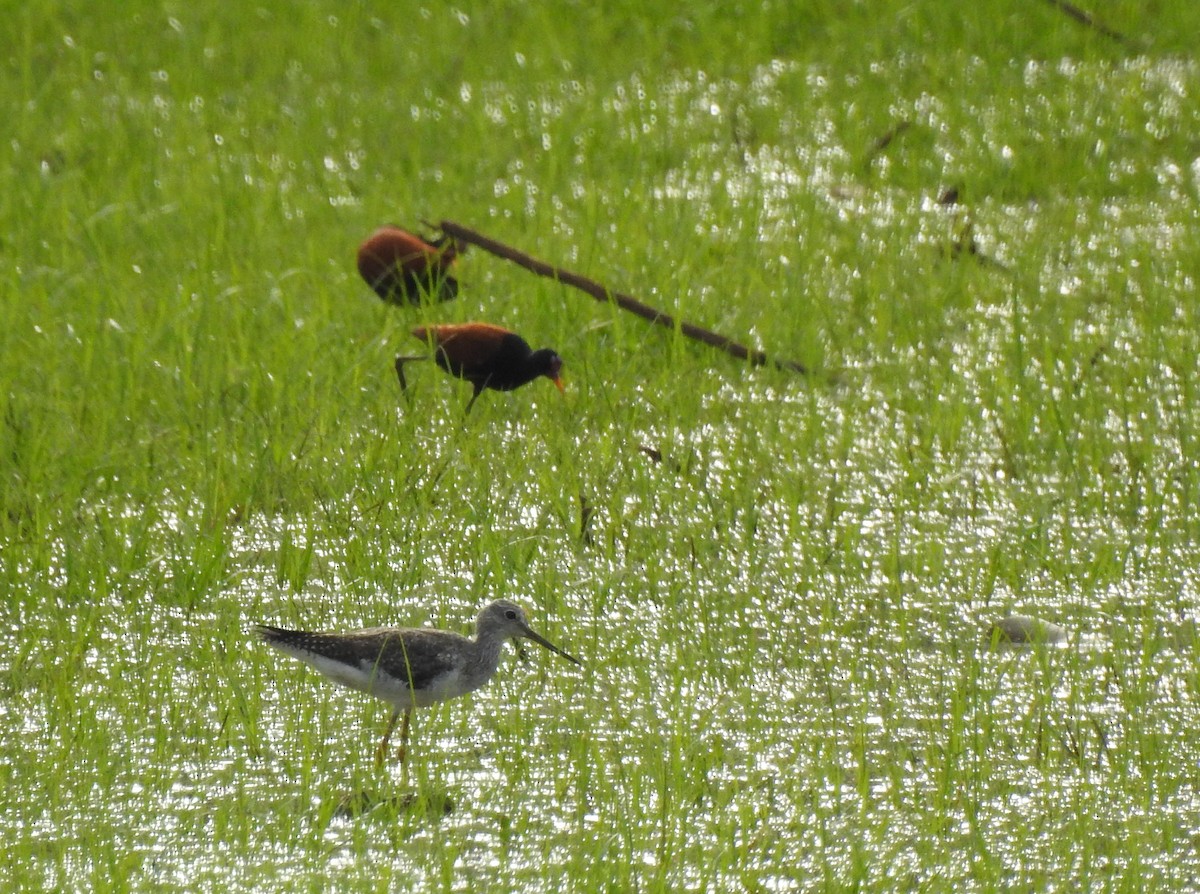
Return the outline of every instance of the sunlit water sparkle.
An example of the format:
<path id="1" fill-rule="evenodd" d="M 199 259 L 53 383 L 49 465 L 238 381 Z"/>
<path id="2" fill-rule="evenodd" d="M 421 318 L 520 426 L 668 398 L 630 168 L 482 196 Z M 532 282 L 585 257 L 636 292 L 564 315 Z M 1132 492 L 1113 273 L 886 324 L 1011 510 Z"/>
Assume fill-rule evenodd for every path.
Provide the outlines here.
<path id="1" fill-rule="evenodd" d="M 91 506 L 84 522 L 123 532 L 122 548 L 145 559 L 113 580 L 80 579 L 65 538 L 12 576 L 58 597 L 53 607 L 16 600 L 1 638 L 5 731 L 29 741 L 30 765 L 9 768 L 7 780 L 31 805 L 0 819 L 10 837 L 78 841 L 62 864 L 44 867 L 46 888 L 70 888 L 106 871 L 87 856 L 88 829 L 110 827 L 134 857 L 139 886 L 250 891 L 291 879 L 381 878 L 408 888 L 544 890 L 572 866 L 575 880 L 614 861 L 663 874 L 673 890 L 722 890 L 750 878 L 764 891 L 806 890 L 814 879 L 838 887 L 866 858 L 868 886 L 947 884 L 969 891 L 989 874 L 1017 888 L 1073 876 L 1056 842 L 1094 814 L 1086 833 L 1116 840 L 1130 823 L 1179 831 L 1139 867 L 1158 881 L 1198 876 L 1196 755 L 1175 748 L 1176 733 L 1199 719 L 1191 627 L 1200 606 L 1200 548 L 1172 548 L 1162 531 L 1190 531 L 1188 494 L 1160 486 L 1195 473 L 1190 431 L 1195 415 L 1171 358 L 1147 366 L 1136 348 L 1154 336 L 1106 305 L 1065 327 L 1074 357 L 1012 356 L 1031 291 L 1067 296 L 1127 287 L 1129 256 L 1149 261 L 1189 235 L 1167 206 L 1200 184 L 1200 163 L 1162 159 L 1148 172 L 1114 161 L 1106 171 L 1114 197 L 1042 257 L 1042 268 L 1004 300 L 949 310 L 942 358 L 946 377 L 979 389 L 1000 374 L 1038 399 L 977 407 L 953 432 L 925 432 L 919 409 L 887 384 L 896 367 L 927 363 L 929 344 L 913 344 L 882 360 L 846 349 L 843 391 L 718 376 L 700 402 L 707 421 L 688 431 L 649 424 L 632 435 L 665 455 L 631 472 L 656 483 L 620 492 L 597 513 L 594 534 L 612 549 L 580 551 L 538 487 L 486 494 L 439 533 L 445 549 L 412 556 L 413 532 L 380 529 L 360 493 L 345 504 L 346 529 L 368 537 L 379 580 L 363 580 L 341 544 L 320 541 L 308 519 L 264 512 L 231 522 L 220 574 L 200 577 L 169 544 L 204 520 L 204 509 L 169 491 L 154 508 L 118 501 Z M 658 85 L 633 77 L 601 102 L 616 140 L 634 147 L 669 130 L 688 135 L 687 150 L 648 192 L 662 208 L 682 202 L 718 221 L 721 208 L 760 202 L 756 237 L 800 244 L 793 204 L 814 201 L 834 220 L 860 228 L 864 256 L 905 233 L 922 249 L 943 243 L 960 218 L 903 185 L 856 189 L 845 176 L 858 148 L 845 145 L 822 102 L 831 74 L 774 61 L 735 83 L 697 73 Z M 506 587 L 461 548 L 487 530 L 528 549 L 519 580 L 563 580 L 561 592 L 525 592 L 537 625 L 590 666 L 581 674 L 534 650 L 477 695 L 420 715 L 414 737 L 420 784 L 449 794 L 455 809 L 432 820 L 382 808 L 357 818 L 331 815 L 338 793 L 379 783 L 364 770 L 387 709 L 256 650 L 250 624 L 298 621 L 323 627 L 437 623 L 467 632 L 478 607 Z M 1069 61 L 1028 64 L 1030 143 L 1050 132 L 1087 141 L 1097 119 L 1084 94 L 1145 96 L 1138 109 L 1114 108 L 1152 136 L 1179 126 L 1198 77 L 1194 62 L 1135 60 L 1104 70 Z M 372 160 L 353 143 L 300 161 L 254 154 L 247 124 L 234 118 L 212 148 L 249 188 L 277 188 L 285 218 L 303 218 L 307 182 L 339 206 L 357 204 L 352 181 Z M 452 120 L 477 104 L 494 126 L 548 134 L 594 88 L 571 80 L 527 101 L 497 83 L 462 85 L 458 106 L 405 100 L 412 119 Z M 1004 167 L 1036 149 L 1008 138 L 1013 109 L 980 109 L 978 130 L 952 133 L 943 100 L 925 94 L 898 101 L 892 114 L 935 133 L 946 170 L 977 154 Z M 1037 203 L 983 198 L 974 235 L 991 258 L 1012 266 L 1036 231 Z M 1064 648 L 986 649 L 985 622 L 1017 610 L 1062 622 L 1078 637 Z M 1060 422 L 1082 387 L 1151 391 L 1135 415 L 1115 400 L 1090 430 L 1065 431 Z M 732 147 L 713 127 L 741 104 L 773 112 L 785 141 Z M 572 196 L 546 196 L 517 161 L 491 185 L 497 198 L 517 193 L 532 216 L 550 207 L 563 233 Z M 70 736 L 101 736 L 114 762 L 43 782 L 32 768 L 40 761 L 71 761 Z M 371 483 L 381 492 L 430 491 L 470 476 L 450 464 Z M 92 632 L 81 655 L 47 654 L 34 645 L 54 623 Z M 813 90 L 812 118 L 777 107 L 780 78 L 802 78 Z M 164 125 L 199 108 L 159 97 L 121 102 Z M 1035 93 L 1066 84 L 1081 96 L 1078 116 L 1060 122 Z M 238 655 L 233 671 L 197 666 L 188 656 L 198 640 Z M 1122 195 L 1147 176 L 1162 184 L 1164 201 L 1133 206 Z M 455 882 L 430 857 L 447 838 L 460 842 Z M 422 447 L 453 442 L 457 420 L 431 418 Z M 1120 873 L 1129 855 L 1098 839 L 1088 852 Z M 772 431 L 745 432 L 741 414 L 777 407 Z M 1193 274 L 1167 268 L 1160 283 L 1174 295 L 1194 292 Z M 854 274 L 828 296 L 831 307 L 854 314 Z M 1041 553 L 1045 568 L 1019 574 L 1009 556 Z M 225 801 L 240 804 L 234 828 L 213 828 Z M 1044 450 L 1060 458 L 1029 470 L 1020 456 Z M 1165 323 L 1185 330 L 1192 320 L 1181 306 L 1165 313 Z M 241 698 L 242 673 L 270 698 Z M 537 434 L 496 422 L 505 441 Z M 65 666 L 70 690 L 43 688 Z M 235 863 L 249 840 L 260 865 Z M 732 232 L 715 224 L 701 234 L 717 243 Z M 780 445 L 767 465 L 755 441 Z M 1081 458 L 1101 450 L 1107 475 Z M 1154 779 L 1142 798 L 1128 780 Z M 984 849 L 993 865 L 971 865 Z"/>

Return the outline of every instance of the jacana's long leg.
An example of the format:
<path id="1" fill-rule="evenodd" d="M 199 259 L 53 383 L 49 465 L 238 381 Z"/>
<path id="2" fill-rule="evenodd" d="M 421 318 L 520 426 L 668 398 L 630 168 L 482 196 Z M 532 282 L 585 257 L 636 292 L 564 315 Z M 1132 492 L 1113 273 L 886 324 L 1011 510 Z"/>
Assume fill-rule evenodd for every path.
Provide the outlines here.
<path id="1" fill-rule="evenodd" d="M 401 712 L 401 709 L 396 709 L 392 714 L 382 740 L 377 748 L 375 761 L 377 769 L 383 764 L 389 742 L 397 721 Z M 404 736 L 407 737 L 408 715 L 406 711 L 405 716 Z"/>

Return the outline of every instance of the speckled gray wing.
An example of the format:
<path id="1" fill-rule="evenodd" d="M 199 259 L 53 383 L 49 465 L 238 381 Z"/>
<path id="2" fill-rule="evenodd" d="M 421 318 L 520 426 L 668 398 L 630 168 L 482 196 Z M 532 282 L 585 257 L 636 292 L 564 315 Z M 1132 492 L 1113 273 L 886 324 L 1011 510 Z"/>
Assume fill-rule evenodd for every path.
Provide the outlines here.
<path id="1" fill-rule="evenodd" d="M 373 644 L 364 648 L 363 660 L 378 660 L 378 666 L 390 676 L 407 682 L 412 690 L 419 691 L 429 689 L 435 679 L 458 671 L 457 655 L 452 639 L 466 639 L 452 632 L 432 630 L 420 630 L 390 631 L 383 634 L 377 634 Z"/>
<path id="2" fill-rule="evenodd" d="M 456 670 L 454 639 L 466 639 L 456 634 L 437 630 L 373 628 L 346 634 L 315 633 L 260 626 L 259 633 L 264 641 L 302 660 L 310 660 L 314 657 L 344 664 L 370 676 L 383 675 L 407 684 L 411 690 L 419 691 L 428 688 L 438 677 Z"/>

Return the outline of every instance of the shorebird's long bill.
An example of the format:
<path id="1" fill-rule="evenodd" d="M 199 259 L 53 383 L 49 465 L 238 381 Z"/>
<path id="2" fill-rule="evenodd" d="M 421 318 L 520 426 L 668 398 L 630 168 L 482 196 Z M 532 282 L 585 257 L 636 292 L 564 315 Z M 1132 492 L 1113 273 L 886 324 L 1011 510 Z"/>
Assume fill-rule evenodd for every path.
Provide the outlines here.
<path id="1" fill-rule="evenodd" d="M 561 377 L 556 375 L 557 376 L 552 377 L 552 381 L 561 393 L 565 394 L 565 388 L 563 383 Z"/>
<path id="2" fill-rule="evenodd" d="M 580 661 L 563 650 L 553 644 L 527 626 L 523 627 L 523 635 L 549 650 L 560 655 L 579 666 L 583 666 Z"/>

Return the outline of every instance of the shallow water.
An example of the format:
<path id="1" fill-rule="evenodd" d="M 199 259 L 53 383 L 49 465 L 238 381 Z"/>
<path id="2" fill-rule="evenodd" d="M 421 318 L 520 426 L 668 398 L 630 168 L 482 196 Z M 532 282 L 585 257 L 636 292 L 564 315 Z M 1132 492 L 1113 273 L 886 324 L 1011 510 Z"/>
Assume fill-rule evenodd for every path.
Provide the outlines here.
<path id="1" fill-rule="evenodd" d="M 659 84 L 635 79 L 596 102 L 590 86 L 566 82 L 529 104 L 498 84 L 463 85 L 460 108 L 413 108 L 412 115 L 470 116 L 478 105 L 497 128 L 543 128 L 545 152 L 579 104 L 601 108 L 618 153 L 673 145 L 677 158 L 647 190 L 663 213 L 685 203 L 715 245 L 740 233 L 733 210 L 753 205 L 752 239 L 773 244 L 760 302 L 776 316 L 797 293 L 822 295 L 820 337 L 841 359 L 842 384 L 827 389 L 764 371 L 711 371 L 693 384 L 702 396 L 694 425 L 636 425 L 615 449 L 594 429 L 579 432 L 576 453 L 617 470 L 587 479 L 596 497 L 593 550 L 579 547 L 572 487 L 502 487 L 478 480 L 453 421 L 431 419 L 420 448 L 452 459 L 370 482 L 382 494 L 467 489 L 466 509 L 442 514 L 427 506 L 402 529 L 386 528 L 363 493 L 325 511 L 343 525 L 280 513 L 235 519 L 212 571 L 173 545 L 205 515 L 166 487 L 162 506 L 97 504 L 86 521 L 142 560 L 110 581 L 62 541 L 19 563 L 9 577 L 60 595 L 57 606 L 31 606 L 19 593 L 2 636 L 3 727 L 21 755 L 4 773 L 15 807 L 0 814 L 3 837 L 28 844 L 14 878 L 46 888 L 91 888 L 118 876 L 133 890 L 258 890 L 271 887 L 542 890 L 616 876 L 660 880 L 668 890 L 807 890 L 816 885 L 1073 888 L 1084 877 L 1185 888 L 1200 872 L 1192 835 L 1200 820 L 1193 620 L 1200 602 L 1192 509 L 1195 353 L 1162 357 L 1155 344 L 1189 345 L 1194 278 L 1180 261 L 1195 215 L 1200 163 L 1163 154 L 1141 165 L 1096 140 L 1099 129 L 1160 139 L 1199 122 L 1186 100 L 1200 79 L 1195 62 L 1134 60 L 1124 65 L 1034 64 L 1000 73 L 1029 86 L 1020 107 L 957 108 L 929 93 L 897 99 L 889 122 L 907 121 L 922 134 L 898 133 L 867 187 L 849 173 L 867 147 L 847 144 L 832 73 L 772 62 L 734 83 L 697 74 Z M 367 766 L 387 710 L 255 647 L 248 625 L 301 616 L 320 628 L 436 622 L 464 630 L 484 599 L 508 594 L 497 564 L 529 583 L 535 627 L 589 664 L 582 674 L 544 653 L 508 663 L 488 689 L 417 719 L 414 786 L 433 800 L 428 812 L 387 799 L 399 771 L 379 779 Z M 930 201 L 948 174 L 998 186 L 969 206 L 979 251 L 1010 270 L 1041 260 L 1013 284 L 1007 272 L 932 320 L 910 303 L 931 253 L 960 234 L 966 212 Z M 1047 157 L 1052 142 L 1092 153 L 1081 180 L 1025 197 L 1002 174 Z M 1016 611 L 1064 625 L 1076 639 L 1063 648 L 989 649 L 986 624 Z M 546 196 L 516 162 L 493 183 L 497 196 L 518 190 L 532 215 L 553 207 L 559 233 L 577 231 L 568 196 Z M 807 252 L 815 203 L 839 245 L 853 229 L 854 265 L 839 248 L 798 287 L 790 258 Z M 352 173 L 371 161 L 350 150 L 324 159 L 331 202 L 353 205 Z M 865 299 L 900 239 L 911 270 L 892 274 L 897 307 Z M 769 344 L 780 332 L 745 300 L 723 322 Z M 719 290 L 701 273 L 687 300 L 716 316 Z M 244 157 L 247 175 L 277 181 L 287 160 Z M 365 791 L 382 802 L 356 817 L 337 814 L 340 798 Z M 537 434 L 498 422 L 497 452 Z M 895 312 L 897 339 L 883 350 L 869 333 Z M 913 63 L 903 59 L 856 77 L 901 79 Z M 502 558 L 471 555 L 483 535 L 503 541 Z M 807 86 L 810 105 L 791 105 L 787 80 Z M 77 653 L 38 648 L 39 640 L 88 644 Z M 1063 315 L 1039 310 L 1046 295 L 1063 300 Z M 929 411 L 947 402 L 963 409 L 949 421 Z M 750 133 L 755 117 L 772 122 L 770 135 Z M 612 262 L 640 270 L 635 249 Z M 1149 332 L 1142 304 L 1160 308 Z"/>

